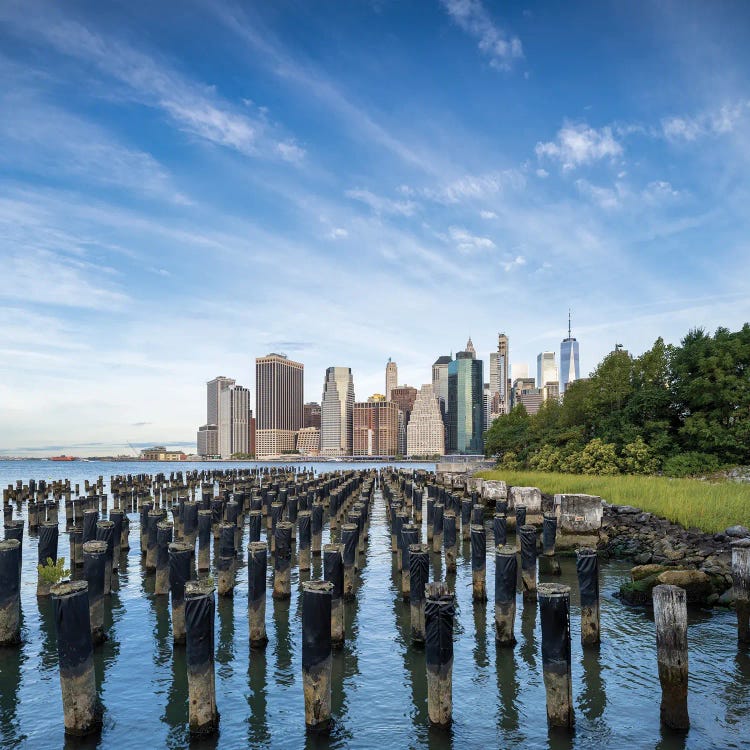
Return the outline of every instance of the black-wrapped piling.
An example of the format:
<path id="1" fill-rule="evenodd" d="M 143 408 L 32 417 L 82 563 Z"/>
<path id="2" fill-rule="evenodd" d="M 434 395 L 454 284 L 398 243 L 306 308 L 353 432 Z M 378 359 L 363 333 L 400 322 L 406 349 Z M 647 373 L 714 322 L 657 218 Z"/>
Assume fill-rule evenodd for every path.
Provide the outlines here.
<path id="1" fill-rule="evenodd" d="M 409 549 L 410 598 L 411 636 L 413 644 L 425 644 L 425 587 L 428 583 L 429 573 L 429 547 L 425 544 L 412 544 Z"/>
<path id="2" fill-rule="evenodd" d="M 739 643 L 750 643 L 750 539 L 742 539 L 731 543 L 731 557 L 733 588 L 737 620 L 738 638 Z"/>
<path id="3" fill-rule="evenodd" d="M 464 497 L 461 501 L 461 517 L 462 539 L 466 541 L 470 540 L 470 531 L 472 511 L 473 501 L 471 497 Z"/>
<path id="4" fill-rule="evenodd" d="M 514 626 L 516 610 L 517 566 L 516 547 L 502 545 L 495 548 L 495 638 L 498 646 L 513 646 L 516 642 L 514 634 Z"/>
<path id="5" fill-rule="evenodd" d="M 443 503 L 436 503 L 433 508 L 433 533 L 432 537 L 433 547 L 432 549 L 433 553 L 440 554 L 442 550 L 443 538 L 443 521 L 445 509 Z"/>
<path id="6" fill-rule="evenodd" d="M 229 523 L 225 522 L 220 524 L 219 529 L 219 554 L 216 561 L 217 578 L 218 586 L 217 585 L 218 596 L 225 597 L 229 597 L 233 596 L 235 581 L 235 561 L 236 557 L 235 544 L 235 533 L 236 527 L 234 523 Z"/>
<path id="7" fill-rule="evenodd" d="M 341 525 L 341 540 L 343 547 L 343 564 L 344 586 L 343 596 L 345 600 L 353 600 L 355 597 L 355 567 L 357 551 L 357 547 L 358 525 L 346 523 Z"/>
<path id="8" fill-rule="evenodd" d="M 331 595 L 331 642 L 334 647 L 339 647 L 344 644 L 345 634 L 345 624 L 343 598 L 344 586 L 343 545 L 339 544 L 325 544 L 323 552 L 323 567 L 324 579 L 332 584 Z"/>
<path id="9" fill-rule="evenodd" d="M 306 729 L 315 732 L 328 732 L 331 722 L 331 682 L 332 660 L 331 622 L 333 584 L 327 581 L 307 581 L 303 583 L 302 604 L 302 666 Z"/>
<path id="10" fill-rule="evenodd" d="M 113 570 L 119 570 L 119 565 L 120 556 L 122 549 L 122 541 L 124 517 L 124 512 L 118 509 L 110 511 L 109 515 L 109 519 L 113 524 Z"/>
<path id="11" fill-rule="evenodd" d="M 291 522 L 281 521 L 276 524 L 275 535 L 274 573 L 273 592 L 273 598 L 277 600 L 284 600 L 291 598 L 291 573 L 292 541 L 291 536 L 292 526 Z"/>
<path id="12" fill-rule="evenodd" d="M 191 576 L 192 548 L 183 542 L 174 542 L 169 545 L 169 574 L 171 602 L 173 643 L 178 644 L 185 644 L 185 587 Z"/>
<path id="13" fill-rule="evenodd" d="M 38 555 L 38 565 L 44 566 L 49 564 L 50 560 L 54 565 L 57 561 L 59 534 L 58 524 L 45 522 L 39 526 Z M 37 593 L 37 597 L 45 597 L 50 595 L 51 584 L 43 580 L 41 574 L 38 574 Z"/>
<path id="14" fill-rule="evenodd" d="M 104 628 L 104 602 L 107 556 L 107 544 L 104 540 L 88 541 L 83 544 L 83 553 L 84 559 L 83 574 L 88 587 L 89 618 L 91 630 L 92 644 L 97 645 L 103 643 L 106 639 Z"/>
<path id="15" fill-rule="evenodd" d="M 191 736 L 212 734 L 218 729 L 219 717 L 216 702 L 214 664 L 214 622 L 215 602 L 213 585 L 205 581 L 188 581 L 185 586 L 184 599 L 186 642 L 186 658 L 189 700 L 189 728 Z"/>
<path id="16" fill-rule="evenodd" d="M 147 522 L 146 551 L 145 568 L 147 572 L 155 572 L 156 568 L 157 545 L 158 533 L 158 524 L 162 521 L 163 515 L 161 510 L 154 510 L 148 511 Z"/>
<path id="17" fill-rule="evenodd" d="M 324 508 L 323 504 L 319 502 L 314 502 L 311 511 L 311 555 L 320 557 L 322 548 L 323 512 Z"/>
<path id="18" fill-rule="evenodd" d="M 196 502 L 189 501 L 184 503 L 182 518 L 182 541 L 190 546 L 194 552 L 198 529 L 198 512 L 199 508 Z"/>
<path id="19" fill-rule="evenodd" d="M 0 646 L 14 645 L 20 643 L 20 573 L 19 566 L 21 543 L 15 539 L 8 539 L 0 542 Z"/>
<path id="20" fill-rule="evenodd" d="M 212 535 L 211 530 L 213 512 L 209 509 L 200 509 L 198 512 L 198 548 L 197 571 L 206 571 L 210 569 L 210 563 L 211 541 Z"/>
<path id="21" fill-rule="evenodd" d="M 169 559 L 169 546 L 172 542 L 173 534 L 173 527 L 172 523 L 166 522 L 160 522 L 157 527 L 157 546 L 155 586 L 154 591 L 155 595 L 168 595 L 170 586 Z"/>
<path id="22" fill-rule="evenodd" d="M 541 583 L 538 588 L 538 593 L 542 638 L 542 656 L 543 676 L 545 685 L 548 723 L 550 727 L 572 730 L 574 723 L 574 717 L 572 697 L 570 621 L 570 587 L 554 583 Z"/>
<path id="23" fill-rule="evenodd" d="M 652 592 L 656 633 L 658 669 L 662 692 L 660 715 L 662 723 L 671 729 L 684 730 L 688 729 L 690 724 L 688 710 L 688 656 L 686 591 L 682 588 L 671 585 L 656 585 Z"/>
<path id="24" fill-rule="evenodd" d="M 96 534 L 96 540 L 105 542 L 107 547 L 105 567 L 104 590 L 104 594 L 108 596 L 111 592 L 112 576 L 114 553 L 114 522 L 107 520 L 97 521 Z"/>
<path id="25" fill-rule="evenodd" d="M 496 513 L 493 517 L 493 527 L 494 547 L 505 546 L 507 542 L 507 518 L 505 514 Z"/>
<path id="26" fill-rule="evenodd" d="M 516 529 L 519 529 L 526 524 L 527 509 L 526 506 L 521 505 L 517 505 L 515 508 Z"/>
<path id="27" fill-rule="evenodd" d="M 475 602 L 483 602 L 487 600 L 486 576 L 486 533 L 483 525 L 472 524 L 471 529 L 471 552 L 472 574 L 472 597 Z"/>
<path id="28" fill-rule="evenodd" d="M 425 596 L 425 627 L 426 635 L 425 650 L 427 678 L 428 712 L 430 723 L 436 726 L 445 727 L 452 722 L 452 677 L 453 655 L 453 629 L 455 609 L 455 595 L 449 591 L 447 585 L 441 582 L 433 582 L 426 585 Z"/>
<path id="29" fill-rule="evenodd" d="M 99 512 L 95 509 L 85 509 L 83 515 L 82 543 L 96 539 L 96 525 L 99 519 Z"/>
<path id="30" fill-rule="evenodd" d="M 298 542 L 298 559 L 300 571 L 309 571 L 311 567 L 311 511 L 306 510 L 298 511 L 297 518 L 297 522 L 299 527 Z"/>
<path id="31" fill-rule="evenodd" d="M 561 571 L 559 563 L 555 557 L 555 548 L 557 524 L 557 517 L 553 514 L 546 513 L 543 515 L 542 536 L 542 556 L 538 559 L 540 571 L 543 574 L 560 575 Z"/>
<path id="32" fill-rule="evenodd" d="M 456 573 L 457 541 L 457 519 L 454 510 L 445 510 L 443 517 L 443 544 L 445 552 L 446 572 L 451 573 Z"/>
<path id="33" fill-rule="evenodd" d="M 89 614 L 89 605 L 86 580 L 61 582 L 51 587 L 59 662 L 65 733 L 74 736 L 85 736 L 98 731 L 102 723 L 102 712 L 97 697 L 93 658 L 93 650 Z"/>
<path id="34" fill-rule="evenodd" d="M 533 525 L 522 525 L 519 531 L 521 551 L 521 577 L 523 589 L 523 597 L 526 599 L 534 599 L 536 596 L 537 580 L 537 541 L 536 530 Z"/>
<path id="35" fill-rule="evenodd" d="M 577 559 L 576 566 L 579 585 L 581 606 L 581 641 L 583 646 L 599 644 L 600 640 L 600 614 L 598 560 L 596 550 L 588 548 L 582 548 L 577 551 Z"/>
<path id="36" fill-rule="evenodd" d="M 401 548 L 401 589 L 403 601 L 410 602 L 410 564 L 409 559 L 411 546 L 419 543 L 419 528 L 413 524 L 407 523 L 402 525 L 401 530 L 402 543 Z"/>
<path id="37" fill-rule="evenodd" d="M 262 511 L 258 509 L 253 509 L 248 514 L 248 542 L 251 543 L 260 541 L 262 524 Z"/>
<path id="38" fill-rule="evenodd" d="M 75 567 L 79 567 L 83 565 L 83 554 L 82 550 L 83 536 L 81 527 L 77 526 L 73 526 L 69 531 L 70 555 L 71 570 Z"/>
<path id="39" fill-rule="evenodd" d="M 248 609 L 250 649 L 261 649 L 265 647 L 268 641 L 265 623 L 266 603 L 267 546 L 264 542 L 254 541 L 248 545 Z"/>

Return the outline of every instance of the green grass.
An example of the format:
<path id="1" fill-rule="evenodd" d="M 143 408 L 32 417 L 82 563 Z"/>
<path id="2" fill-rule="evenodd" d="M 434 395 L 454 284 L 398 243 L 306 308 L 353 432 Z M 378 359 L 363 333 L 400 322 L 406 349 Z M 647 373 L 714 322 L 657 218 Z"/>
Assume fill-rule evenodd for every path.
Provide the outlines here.
<path id="1" fill-rule="evenodd" d="M 750 486 L 731 482 L 708 482 L 691 479 L 674 479 L 663 477 L 622 475 L 618 476 L 597 476 L 518 471 L 492 470 L 478 473 L 482 478 L 503 480 L 509 485 L 538 487 L 544 494 L 577 493 L 598 495 L 611 504 L 631 505 L 687 527 L 697 527 L 707 532 L 716 533 L 738 523 L 750 527 Z"/>

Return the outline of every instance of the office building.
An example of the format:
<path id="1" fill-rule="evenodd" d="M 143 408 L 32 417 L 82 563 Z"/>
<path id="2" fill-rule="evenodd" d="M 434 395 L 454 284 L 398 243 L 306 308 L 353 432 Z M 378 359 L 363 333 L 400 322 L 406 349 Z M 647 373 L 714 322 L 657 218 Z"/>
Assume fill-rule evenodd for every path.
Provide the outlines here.
<path id="1" fill-rule="evenodd" d="M 483 390 L 483 416 L 484 418 L 483 431 L 486 431 L 490 426 L 493 420 L 491 415 L 492 411 L 492 396 L 489 383 L 484 383 Z"/>
<path id="2" fill-rule="evenodd" d="M 248 419 L 250 411 L 249 406 L 249 390 L 239 385 L 232 385 L 221 390 L 219 396 L 218 448 L 221 458 L 230 458 L 235 454 L 249 454 L 249 430 Z"/>
<path id="3" fill-rule="evenodd" d="M 326 371 L 321 409 L 321 456 L 340 456 L 351 455 L 353 439 L 352 431 L 353 427 L 354 388 L 351 368 L 343 367 L 329 367 Z"/>
<path id="4" fill-rule="evenodd" d="M 394 402 L 384 401 L 378 401 L 358 402 L 354 404 L 353 413 L 353 456 L 394 456 L 398 450 L 398 409 Z"/>
<path id="5" fill-rule="evenodd" d="M 445 432 L 442 414 L 432 384 L 425 384 L 420 389 L 415 401 L 407 428 L 407 456 L 424 456 L 443 455 L 445 451 Z"/>
<path id="6" fill-rule="evenodd" d="M 448 366 L 448 452 L 456 453 L 481 454 L 483 450 L 484 411 L 483 406 L 483 364 L 466 346 L 467 350 L 457 353 L 456 358 Z"/>
<path id="7" fill-rule="evenodd" d="M 303 428 L 312 427 L 320 429 L 321 419 L 321 406 L 316 402 L 309 402 L 304 404 L 303 409 Z"/>
<path id="8" fill-rule="evenodd" d="M 284 354 L 272 353 L 256 359 L 256 453 L 257 457 L 275 456 L 295 449 L 296 434 L 303 425 L 303 404 L 304 364 L 288 359 Z"/>
<path id="9" fill-rule="evenodd" d="M 434 363 L 432 367 L 432 385 L 434 394 L 438 402 L 441 413 L 444 423 L 447 410 L 448 394 L 448 368 L 449 364 L 452 360 L 452 355 L 448 356 L 444 355 L 439 357 Z"/>
<path id="10" fill-rule="evenodd" d="M 537 388 L 532 386 L 532 387 L 521 388 L 518 392 L 517 397 L 517 403 L 523 405 L 530 416 L 537 413 L 544 399 L 543 389 Z"/>
<path id="11" fill-rule="evenodd" d="M 256 421 L 251 408 L 248 414 L 248 453 L 253 456 L 257 456 L 256 449 Z"/>
<path id="12" fill-rule="evenodd" d="M 558 381 L 557 369 L 554 352 L 540 352 L 537 357 L 537 367 L 536 386 L 542 390 L 548 382 Z"/>
<path id="13" fill-rule="evenodd" d="M 508 413 L 510 409 L 510 401 L 508 388 L 509 372 L 509 338 L 501 332 L 498 336 L 498 351 L 490 354 L 490 389 L 493 400 L 493 414 Z"/>
<path id="14" fill-rule="evenodd" d="M 514 379 L 511 395 L 512 405 L 514 407 L 521 403 L 520 397 L 522 391 L 536 388 L 535 387 L 535 378 L 531 377 L 520 377 Z"/>
<path id="15" fill-rule="evenodd" d="M 309 426 L 311 427 L 304 427 L 298 432 L 296 444 L 296 449 L 299 454 L 307 456 L 318 456 L 320 453 L 320 428 Z"/>
<path id="16" fill-rule="evenodd" d="M 207 424 L 200 427 L 197 434 L 197 451 L 198 455 L 204 458 L 214 458 L 219 455 L 218 442 L 218 427 L 214 424 Z"/>
<path id="17" fill-rule="evenodd" d="M 397 364 L 389 358 L 386 368 L 385 379 L 385 394 L 387 402 L 391 400 L 391 390 L 396 387 L 398 382 L 398 371 Z"/>
<path id="18" fill-rule="evenodd" d="M 559 381 L 551 381 L 546 384 L 543 389 L 544 393 L 544 400 L 554 400 L 559 401 L 560 395 Z"/>
<path id="19" fill-rule="evenodd" d="M 207 383 L 207 414 L 206 425 L 218 425 L 219 421 L 219 395 L 222 390 L 236 383 L 235 379 L 224 377 L 226 376 L 218 376 Z"/>
<path id="20" fill-rule="evenodd" d="M 561 342 L 560 359 L 560 393 L 563 397 L 569 383 L 573 382 L 580 379 L 579 350 L 579 345 L 577 341 L 571 334 L 571 320 L 569 311 L 569 317 L 568 336 Z"/>

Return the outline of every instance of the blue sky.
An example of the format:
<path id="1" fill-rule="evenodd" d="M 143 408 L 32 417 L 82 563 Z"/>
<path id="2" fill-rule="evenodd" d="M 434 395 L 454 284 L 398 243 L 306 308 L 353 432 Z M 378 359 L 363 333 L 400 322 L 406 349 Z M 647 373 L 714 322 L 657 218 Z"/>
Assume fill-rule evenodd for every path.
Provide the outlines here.
<path id="1" fill-rule="evenodd" d="M 0 451 L 13 454 L 34 447 L 87 454 L 126 450 L 125 443 L 191 443 L 205 416 L 205 380 L 222 373 L 254 388 L 254 357 L 279 349 L 306 364 L 306 398 L 320 400 L 325 366 L 352 366 L 358 399 L 381 390 L 388 356 L 398 361 L 401 381 L 417 386 L 429 379 L 436 356 L 463 348 L 469 334 L 486 363 L 500 330 L 510 335 L 511 361 L 533 363 L 539 350 L 558 350 L 571 306 L 584 374 L 617 342 L 638 354 L 660 335 L 675 343 L 691 326 L 739 328 L 748 315 L 750 118 L 750 7 L 745 3 L 658 2 L 492 3 L 487 0 L 361 0 L 234 3 L 224 0 L 136 3 L 4 1 L 0 12 Z"/>

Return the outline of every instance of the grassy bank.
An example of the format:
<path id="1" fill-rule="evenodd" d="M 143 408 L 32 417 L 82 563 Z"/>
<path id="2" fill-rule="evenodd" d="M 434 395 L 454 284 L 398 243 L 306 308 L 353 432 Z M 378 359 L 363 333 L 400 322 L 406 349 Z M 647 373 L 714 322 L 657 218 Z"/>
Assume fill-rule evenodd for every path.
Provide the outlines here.
<path id="1" fill-rule="evenodd" d="M 634 506 L 679 523 L 685 527 L 697 527 L 708 532 L 715 533 L 737 523 L 750 527 L 750 486 L 728 482 L 712 483 L 689 479 L 672 479 L 664 477 L 632 476 L 596 476 L 517 471 L 493 470 L 480 473 L 483 478 L 504 480 L 510 485 L 539 487 L 543 493 L 581 493 L 597 495 L 613 504 Z"/>

